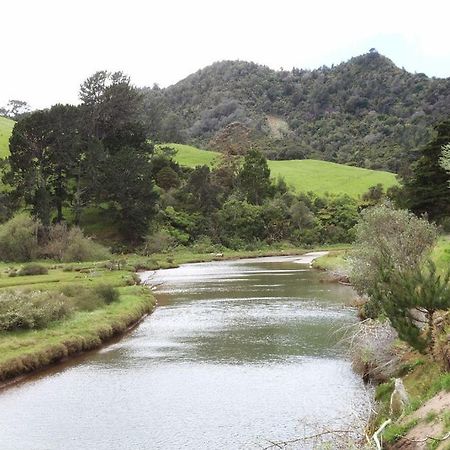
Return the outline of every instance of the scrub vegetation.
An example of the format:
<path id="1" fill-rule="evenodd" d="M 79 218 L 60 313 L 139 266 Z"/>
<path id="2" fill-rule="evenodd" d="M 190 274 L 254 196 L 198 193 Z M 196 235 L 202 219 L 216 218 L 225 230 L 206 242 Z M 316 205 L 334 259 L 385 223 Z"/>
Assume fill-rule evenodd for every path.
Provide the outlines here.
<path id="1" fill-rule="evenodd" d="M 378 408 L 371 423 L 374 432 L 389 416 L 392 422 L 384 431 L 384 440 L 393 443 L 442 417 L 439 430 L 444 437 L 450 420 L 439 413 L 449 389 L 450 351 L 450 287 L 449 283 L 450 175 L 446 162 L 450 133 L 448 82 L 402 72 L 375 51 L 334 68 L 309 71 L 276 72 L 248 63 L 218 63 L 165 90 L 136 88 L 124 73 L 99 71 L 80 86 L 80 105 L 55 105 L 48 109 L 17 114 L 7 151 L 4 138 L 14 124 L 7 118 L 0 122 L 0 169 L 0 380 L 5 381 L 99 346 L 137 322 L 156 305 L 149 288 L 139 285 L 138 271 L 174 267 L 182 263 L 236 257 L 299 253 L 312 248 L 329 248 L 331 253 L 315 262 L 314 266 L 335 272 L 337 282 L 352 283 L 359 295 L 356 304 L 361 321 L 353 330 L 349 345 L 354 367 L 365 379 L 377 382 Z M 404 383 L 410 399 L 399 418 L 390 411 L 391 393 Z M 199 95 L 200 80 L 229 80 L 211 89 L 218 96 Z M 216 153 L 200 150 L 192 145 L 215 149 Z M 364 81 L 364 90 L 351 87 Z M 384 168 L 399 174 L 375 170 Z M 199 105 L 189 105 L 194 97 Z"/>

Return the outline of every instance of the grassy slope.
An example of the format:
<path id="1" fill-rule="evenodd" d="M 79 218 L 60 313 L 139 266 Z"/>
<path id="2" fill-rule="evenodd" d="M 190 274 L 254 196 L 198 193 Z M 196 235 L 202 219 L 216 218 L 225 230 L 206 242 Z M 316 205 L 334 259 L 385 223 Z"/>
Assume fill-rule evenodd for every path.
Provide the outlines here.
<path id="1" fill-rule="evenodd" d="M 395 175 L 391 173 L 348 166 L 324 161 L 312 160 L 291 160 L 289 161 L 269 161 L 269 165 L 273 177 L 283 176 L 288 185 L 292 186 L 299 192 L 311 191 L 317 194 L 332 193 L 347 194 L 353 197 L 357 197 L 368 190 L 368 188 L 379 183 L 383 184 L 385 188 L 397 184 Z M 211 166 L 218 157 L 220 153 L 201 150 L 194 147 L 180 144 L 167 144 L 177 150 L 176 160 L 182 165 L 192 167 L 205 164 Z"/>
<path id="2" fill-rule="evenodd" d="M 9 153 L 9 139 L 15 122 L 13 120 L 0 116 L 0 158 L 6 157 Z"/>

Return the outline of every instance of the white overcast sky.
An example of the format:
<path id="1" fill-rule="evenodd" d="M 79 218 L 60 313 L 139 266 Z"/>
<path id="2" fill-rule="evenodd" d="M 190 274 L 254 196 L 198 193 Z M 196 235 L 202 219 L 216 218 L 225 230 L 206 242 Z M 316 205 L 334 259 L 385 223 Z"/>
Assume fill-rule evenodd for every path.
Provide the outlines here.
<path id="1" fill-rule="evenodd" d="M 313 69 L 323 65 L 335 64 L 367 51 L 372 47 L 389 57 L 399 66 L 413 72 L 425 72 L 428 76 L 450 77 L 450 0 L 370 0 L 270 0 L 163 0 L 5 0 L 1 6 L 1 28 L 0 107 L 10 99 L 26 100 L 35 108 L 47 107 L 55 103 L 78 102 L 78 89 L 81 82 L 98 69 L 121 70 L 131 76 L 133 83 L 139 86 L 158 84 L 163 87 L 172 84 L 217 60 L 234 59 L 253 61 L 276 69 L 297 67 Z"/>

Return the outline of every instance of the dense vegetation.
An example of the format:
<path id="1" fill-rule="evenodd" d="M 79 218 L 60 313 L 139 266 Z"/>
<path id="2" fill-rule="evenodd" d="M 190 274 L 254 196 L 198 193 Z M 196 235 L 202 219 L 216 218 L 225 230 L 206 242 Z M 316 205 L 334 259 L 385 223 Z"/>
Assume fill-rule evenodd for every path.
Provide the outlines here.
<path id="1" fill-rule="evenodd" d="M 429 78 L 424 74 L 412 74 L 395 66 L 392 61 L 373 50 L 337 66 L 320 68 L 312 71 L 298 69 L 275 71 L 257 64 L 240 61 L 223 61 L 202 69 L 165 90 L 157 87 L 144 89 L 145 98 L 144 119 L 154 138 L 162 142 L 185 142 L 205 148 L 214 148 L 214 144 L 223 140 L 223 134 L 233 135 L 226 127 L 237 122 L 241 124 L 241 128 L 232 127 L 241 141 L 246 139 L 255 143 L 272 159 L 320 159 L 397 172 L 415 158 L 415 152 L 432 138 L 432 126 L 450 115 L 450 80 Z"/>
<path id="2" fill-rule="evenodd" d="M 345 194 L 356 199 L 368 191 L 370 187 L 381 184 L 387 189 L 398 184 L 394 175 L 388 172 L 365 169 L 323 161 L 308 160 L 275 161 L 269 160 L 268 164 L 273 178 L 282 177 L 288 186 L 293 188 L 298 192 L 312 192 L 317 195 L 323 195 L 327 193 L 337 194 Z M 211 167 L 220 160 L 220 152 L 207 151 L 183 144 L 166 144 L 177 151 L 173 158 L 181 165 L 194 168 L 199 165 L 207 165 Z"/>

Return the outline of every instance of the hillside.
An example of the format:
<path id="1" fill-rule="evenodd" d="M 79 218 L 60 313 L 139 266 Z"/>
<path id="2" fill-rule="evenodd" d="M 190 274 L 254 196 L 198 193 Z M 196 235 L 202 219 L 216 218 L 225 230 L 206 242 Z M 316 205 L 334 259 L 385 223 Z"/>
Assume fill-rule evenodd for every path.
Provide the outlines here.
<path id="1" fill-rule="evenodd" d="M 0 116 L 0 158 L 3 158 L 8 155 L 9 151 L 8 149 L 9 141 L 10 136 L 15 122 L 13 120 Z"/>
<path id="2" fill-rule="evenodd" d="M 255 131 L 255 139 L 271 159 L 320 159 L 370 168 L 397 171 L 408 161 L 414 158 L 414 151 L 430 139 L 433 124 L 450 116 L 450 78 L 444 79 L 429 78 L 424 74 L 413 74 L 397 67 L 392 61 L 373 50 L 339 65 L 311 70 L 275 71 L 267 67 L 243 61 L 222 61 L 202 69 L 168 88 L 145 88 L 146 104 L 145 121 L 161 142 L 181 142 L 211 148 L 210 140 L 230 123 L 239 122 Z"/>
<path id="3" fill-rule="evenodd" d="M 290 161 L 269 161 L 269 166 L 273 177 L 282 176 L 288 185 L 293 186 L 297 192 L 311 191 L 317 194 L 331 193 L 338 194 L 347 194 L 355 198 L 363 194 L 370 187 L 380 183 L 386 188 L 398 183 L 393 173 L 371 170 L 322 161 L 314 160 L 292 160 Z M 178 163 L 190 167 L 201 165 L 211 165 L 220 153 L 201 150 L 195 147 L 179 144 L 168 144 L 177 151 L 175 158 Z"/>

